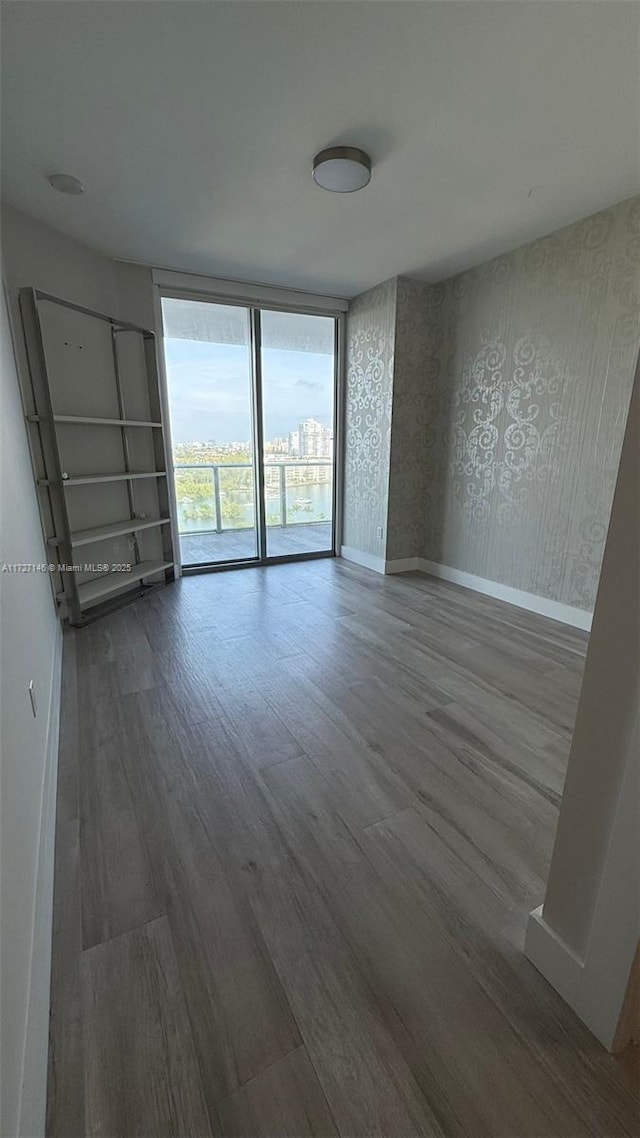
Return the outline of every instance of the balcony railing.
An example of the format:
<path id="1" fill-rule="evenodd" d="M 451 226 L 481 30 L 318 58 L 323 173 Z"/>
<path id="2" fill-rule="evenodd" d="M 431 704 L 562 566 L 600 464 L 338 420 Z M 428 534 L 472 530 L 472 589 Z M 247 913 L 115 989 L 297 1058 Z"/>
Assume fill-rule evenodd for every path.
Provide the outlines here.
<path id="1" fill-rule="evenodd" d="M 174 467 L 178 510 L 179 531 L 182 535 L 254 528 L 255 523 L 255 492 L 254 465 L 250 463 L 216 463 L 186 464 L 176 463 Z M 329 459 L 293 462 L 266 462 L 264 468 L 267 525 L 284 527 L 330 521 L 332 512 L 333 463 Z"/>

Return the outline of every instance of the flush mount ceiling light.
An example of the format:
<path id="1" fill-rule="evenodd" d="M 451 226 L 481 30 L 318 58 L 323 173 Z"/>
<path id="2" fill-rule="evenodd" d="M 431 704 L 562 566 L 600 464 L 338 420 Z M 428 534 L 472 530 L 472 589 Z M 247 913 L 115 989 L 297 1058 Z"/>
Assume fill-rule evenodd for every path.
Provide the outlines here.
<path id="1" fill-rule="evenodd" d="M 47 179 L 52 188 L 61 193 L 69 195 L 81 195 L 84 191 L 84 185 L 75 177 L 65 174 L 51 174 Z"/>
<path id="2" fill-rule="evenodd" d="M 313 160 L 313 179 L 318 186 L 337 193 L 349 193 L 362 189 L 369 183 L 371 176 L 371 160 L 365 152 L 357 148 L 348 146 L 334 146 L 321 151 Z"/>

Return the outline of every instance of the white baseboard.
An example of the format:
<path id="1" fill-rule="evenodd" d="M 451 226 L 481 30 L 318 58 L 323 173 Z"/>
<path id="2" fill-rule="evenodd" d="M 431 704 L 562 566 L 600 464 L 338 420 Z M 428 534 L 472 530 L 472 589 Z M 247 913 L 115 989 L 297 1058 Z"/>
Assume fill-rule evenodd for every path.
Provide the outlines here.
<path id="1" fill-rule="evenodd" d="M 395 574 L 418 570 L 421 566 L 421 559 L 417 557 L 389 560 L 349 547 L 342 546 L 340 552 L 340 557 L 353 562 L 371 570 L 383 574 Z"/>
<path id="2" fill-rule="evenodd" d="M 530 593 L 441 564 L 420 558 L 417 568 L 428 574 L 451 582 L 561 622 L 587 631 L 591 630 L 592 614 L 586 611 Z"/>
<path id="3" fill-rule="evenodd" d="M 385 561 L 385 574 L 394 574 L 421 570 L 422 566 L 422 559 L 418 557 L 413 557 L 409 558 Z"/>
<path id="4" fill-rule="evenodd" d="M 414 571 L 419 571 L 495 598 L 524 609 L 586 631 L 591 629 L 592 613 L 534 594 L 530 593 L 444 565 L 419 557 L 388 560 L 344 545 L 339 552 L 341 557 L 381 574 L 397 574 Z"/>
<path id="5" fill-rule="evenodd" d="M 340 549 L 340 555 L 342 558 L 381 574 L 385 573 L 385 559 L 351 547 L 343 546 Z"/>
<path id="6" fill-rule="evenodd" d="M 45 1127 L 52 933 L 55 831 L 63 637 L 59 626 L 56 636 L 52 666 L 47 719 L 46 750 L 41 798 L 36 889 L 33 921 L 28 1001 L 19 1108 L 19 1134 L 44 1135 Z"/>
<path id="7" fill-rule="evenodd" d="M 542 905 L 529 914 L 525 940 L 524 952 L 527 957 L 570 1006 L 574 1007 L 578 993 L 583 969 L 583 962 L 545 921 L 543 915 Z"/>

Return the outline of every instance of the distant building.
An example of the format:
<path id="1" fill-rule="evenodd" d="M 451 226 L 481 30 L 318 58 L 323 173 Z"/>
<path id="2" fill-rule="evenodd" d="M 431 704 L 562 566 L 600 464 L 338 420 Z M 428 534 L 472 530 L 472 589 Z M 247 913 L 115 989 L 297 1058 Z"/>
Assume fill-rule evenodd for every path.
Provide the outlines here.
<path id="1" fill-rule="evenodd" d="M 294 432 L 298 437 L 298 452 L 301 457 L 331 459 L 333 449 L 333 435 L 332 430 L 313 418 L 310 418 L 300 422 L 298 432 Z"/>
<path id="2" fill-rule="evenodd" d="M 276 437 L 265 444 L 265 449 L 268 453 L 285 455 L 289 453 L 290 448 L 289 439 L 284 437 Z"/>
<path id="3" fill-rule="evenodd" d="M 298 457 L 300 454 L 300 436 L 298 431 L 293 431 L 289 433 L 288 440 L 289 453 L 294 457 Z"/>

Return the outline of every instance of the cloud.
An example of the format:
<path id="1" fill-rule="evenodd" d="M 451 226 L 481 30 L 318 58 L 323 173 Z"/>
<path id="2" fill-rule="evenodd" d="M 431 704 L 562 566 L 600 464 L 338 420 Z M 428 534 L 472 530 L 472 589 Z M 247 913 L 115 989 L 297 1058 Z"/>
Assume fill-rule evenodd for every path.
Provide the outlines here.
<path id="1" fill-rule="evenodd" d="M 322 390 L 323 385 L 319 382 L 305 379 L 298 379 L 295 383 L 295 387 L 302 387 L 309 390 Z"/>

